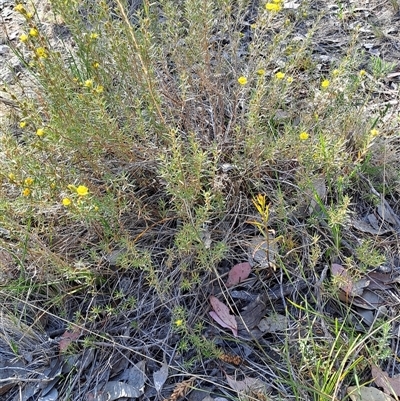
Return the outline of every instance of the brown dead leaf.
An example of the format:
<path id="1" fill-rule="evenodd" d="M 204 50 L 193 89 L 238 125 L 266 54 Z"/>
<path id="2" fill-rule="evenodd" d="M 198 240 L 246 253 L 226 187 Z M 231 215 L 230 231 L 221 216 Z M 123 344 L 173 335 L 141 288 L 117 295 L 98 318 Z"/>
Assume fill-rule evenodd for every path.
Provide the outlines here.
<path id="1" fill-rule="evenodd" d="M 251 268 L 250 263 L 246 262 L 238 264 L 234 266 L 233 266 L 228 275 L 228 279 L 225 286 L 230 287 L 238 284 L 244 280 L 248 277 L 251 271 Z"/>
<path id="2" fill-rule="evenodd" d="M 233 390 L 237 392 L 246 394 L 250 392 L 256 393 L 257 392 L 266 392 L 268 389 L 268 384 L 259 379 L 247 377 L 243 380 L 239 381 L 232 376 L 226 375 L 227 380 L 228 384 Z"/>
<path id="3" fill-rule="evenodd" d="M 160 392 L 169 375 L 169 368 L 168 364 L 164 361 L 164 362 L 159 370 L 155 371 L 153 374 L 154 386 L 157 392 Z"/>
<path id="4" fill-rule="evenodd" d="M 399 218 L 387 202 L 382 202 L 381 204 L 377 206 L 377 211 L 381 218 L 385 221 L 391 224 L 395 227 L 399 227 L 400 223 Z"/>
<path id="5" fill-rule="evenodd" d="M 284 315 L 277 314 L 273 314 L 273 315 L 266 317 L 265 317 L 259 322 L 258 327 L 263 333 L 267 332 L 268 333 L 284 332 L 287 329 L 288 321 L 287 317 Z"/>
<path id="6" fill-rule="evenodd" d="M 210 316 L 218 323 L 223 327 L 228 328 L 232 330 L 234 336 L 237 337 L 237 322 L 234 315 L 231 315 L 228 307 L 214 296 L 210 296 L 210 302 L 213 308 L 213 311 L 209 312 Z"/>
<path id="7" fill-rule="evenodd" d="M 344 267 L 339 264 L 332 263 L 331 268 L 332 276 L 336 277 L 340 289 L 344 291 L 346 298 L 360 296 L 363 294 L 364 289 L 368 286 L 370 282 L 368 278 L 362 278 L 356 281 L 353 280 Z"/>
<path id="8" fill-rule="evenodd" d="M 351 386 L 347 388 L 347 393 L 352 401 L 393 401 L 393 399 L 379 390 L 375 388 L 371 387 L 361 387 Z"/>
<path id="9" fill-rule="evenodd" d="M 372 235 L 382 235 L 391 232 L 391 230 L 385 229 L 381 227 L 377 229 L 373 227 L 370 223 L 371 222 L 366 222 L 362 220 L 353 219 L 351 222 L 352 226 L 359 231 L 368 233 Z"/>
<path id="10" fill-rule="evenodd" d="M 400 396 L 400 377 L 396 377 L 390 378 L 387 372 L 382 371 L 378 366 L 372 365 L 371 368 L 371 374 L 374 379 L 374 383 L 379 387 L 381 387 L 386 394 L 390 394 L 396 396 Z"/>
<path id="11" fill-rule="evenodd" d="M 395 283 L 397 282 L 398 278 L 399 277 L 392 277 L 392 275 L 387 273 L 375 272 L 370 272 L 369 274 L 368 272 L 368 277 L 371 281 L 368 287 L 371 290 L 388 290 L 395 287 Z"/>
<path id="12" fill-rule="evenodd" d="M 73 330 L 69 330 L 64 332 L 64 333 L 61 337 L 59 342 L 59 346 L 60 352 L 64 352 L 67 349 L 71 342 L 76 340 L 80 337 L 81 333 L 80 329 L 76 326 Z"/>
<path id="13" fill-rule="evenodd" d="M 268 268 L 272 267 L 275 271 L 276 266 L 275 261 L 276 257 L 279 253 L 278 243 L 272 230 L 268 234 L 268 239 L 260 236 L 253 238 L 250 243 L 249 248 L 249 262 L 251 266 L 259 265 L 264 268 Z"/>

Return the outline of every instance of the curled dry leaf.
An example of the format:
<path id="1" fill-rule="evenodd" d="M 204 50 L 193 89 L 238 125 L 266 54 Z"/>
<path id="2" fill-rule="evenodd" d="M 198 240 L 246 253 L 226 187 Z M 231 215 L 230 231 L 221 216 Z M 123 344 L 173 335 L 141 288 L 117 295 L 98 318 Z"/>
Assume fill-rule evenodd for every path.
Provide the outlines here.
<path id="1" fill-rule="evenodd" d="M 374 379 L 374 383 L 379 387 L 381 387 L 386 394 L 390 394 L 396 396 L 394 397 L 400 396 L 400 377 L 396 377 L 390 378 L 388 374 L 380 369 L 380 368 L 372 364 L 371 369 L 371 374 Z"/>
<path id="2" fill-rule="evenodd" d="M 258 324 L 258 328 L 263 332 L 271 333 L 282 332 L 286 330 L 287 329 L 288 321 L 287 317 L 284 315 L 276 314 L 263 318 Z"/>
<path id="3" fill-rule="evenodd" d="M 385 229 L 381 227 L 378 228 L 378 229 L 371 225 L 371 222 L 366 222 L 362 220 L 353 219 L 351 222 L 352 226 L 359 231 L 368 233 L 372 235 L 382 235 L 391 232 L 391 230 Z"/>
<path id="4" fill-rule="evenodd" d="M 210 316 L 218 323 L 223 327 L 231 329 L 234 336 L 237 337 L 237 322 L 234 315 L 231 315 L 228 307 L 220 301 L 214 296 L 210 296 L 210 301 L 212 308 L 213 306 L 213 311 L 210 312 Z"/>
<path id="5" fill-rule="evenodd" d="M 257 264 L 264 268 L 268 268 L 271 267 L 275 269 L 276 266 L 275 261 L 279 251 L 277 240 L 274 234 L 272 231 L 268 233 L 268 239 L 260 236 L 253 238 L 250 243 L 249 250 L 249 262 L 252 267 Z"/>
<path id="6" fill-rule="evenodd" d="M 243 380 L 239 381 L 230 375 L 226 375 L 227 381 L 229 386 L 235 391 L 239 393 L 259 392 L 266 392 L 269 386 L 264 382 L 259 379 L 247 377 Z"/>
<path id="7" fill-rule="evenodd" d="M 350 297 L 361 296 L 365 288 L 369 285 L 370 281 L 366 278 L 363 278 L 359 280 L 355 281 L 351 278 L 346 269 L 342 266 L 338 264 L 333 263 L 331 266 L 331 271 L 333 276 L 337 278 L 340 290 L 344 291 L 346 298 Z"/>
<path id="8" fill-rule="evenodd" d="M 132 398 L 136 398 L 140 397 L 143 393 L 137 388 L 133 386 L 126 383 L 114 381 L 109 381 L 111 382 L 106 383 L 102 391 L 98 392 L 96 398 L 95 396 L 94 401 L 112 401 L 117 400 L 123 397 Z"/>
<path id="9" fill-rule="evenodd" d="M 235 265 L 235 266 L 231 269 L 228 275 L 228 279 L 225 286 L 230 287 L 238 284 L 244 280 L 248 277 L 251 271 L 251 268 L 250 263 L 246 262 Z"/>
<path id="10" fill-rule="evenodd" d="M 73 330 L 65 331 L 63 335 L 61 337 L 59 342 L 59 346 L 60 352 L 64 352 L 67 349 L 71 342 L 77 340 L 80 336 L 81 335 L 80 330 L 77 326 Z"/>
<path id="11" fill-rule="evenodd" d="M 400 222 L 399 218 L 387 202 L 382 202 L 381 204 L 377 206 L 377 211 L 381 218 L 385 221 L 391 224 L 395 227 L 399 227 L 400 226 Z"/>
<path id="12" fill-rule="evenodd" d="M 368 277 L 371 281 L 369 286 L 367 287 L 371 290 L 388 290 L 393 288 L 397 286 L 394 284 L 398 282 L 400 277 L 398 276 L 393 277 L 391 274 L 378 272 L 370 272 L 369 274 L 368 272 Z"/>
<path id="13" fill-rule="evenodd" d="M 153 373 L 154 385 L 157 392 L 159 392 L 162 388 L 164 384 L 168 377 L 169 371 L 168 363 L 164 362 L 161 368 Z"/>
<path id="14" fill-rule="evenodd" d="M 348 397 L 353 401 L 393 401 L 393 399 L 379 390 L 375 388 L 371 387 L 361 387 L 351 386 L 347 388 Z"/>
<path id="15" fill-rule="evenodd" d="M 337 278 L 338 278 L 339 284 L 339 288 L 343 290 L 346 294 L 348 296 L 350 295 L 352 287 L 352 283 L 351 279 L 347 273 L 347 270 L 342 266 L 338 264 L 334 263 L 331 266 L 331 271 L 333 276 Z"/>

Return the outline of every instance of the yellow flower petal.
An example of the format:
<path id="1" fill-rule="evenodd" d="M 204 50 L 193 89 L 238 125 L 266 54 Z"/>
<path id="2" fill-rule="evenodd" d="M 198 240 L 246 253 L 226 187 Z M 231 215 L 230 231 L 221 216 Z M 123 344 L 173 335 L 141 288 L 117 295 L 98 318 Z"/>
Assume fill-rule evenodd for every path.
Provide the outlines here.
<path id="1" fill-rule="evenodd" d="M 46 49 L 44 47 L 40 47 L 36 49 L 35 48 L 35 53 L 38 58 L 47 58 L 48 56 Z"/>
<path id="2" fill-rule="evenodd" d="M 238 83 L 243 86 L 244 84 L 245 86 L 248 81 L 246 77 L 242 76 L 238 78 Z"/>
<path id="3" fill-rule="evenodd" d="M 38 30 L 35 28 L 31 28 L 29 32 L 29 35 L 33 37 L 37 37 L 39 34 Z"/>
<path id="4" fill-rule="evenodd" d="M 87 187 L 83 185 L 79 185 L 76 189 L 77 194 L 80 196 L 85 196 L 89 194 L 89 191 Z"/>
<path id="5" fill-rule="evenodd" d="M 321 86 L 321 87 L 325 89 L 325 88 L 329 87 L 330 83 L 330 81 L 326 79 L 322 81 Z"/>
<path id="6" fill-rule="evenodd" d="M 93 80 L 89 79 L 84 82 L 84 87 L 90 88 L 93 87 Z"/>
<path id="7" fill-rule="evenodd" d="M 306 132 L 301 132 L 299 135 L 300 140 L 302 140 L 303 141 L 308 139 L 309 138 L 309 134 Z"/>
<path id="8" fill-rule="evenodd" d="M 274 12 L 279 12 L 282 8 L 280 4 L 278 3 L 266 3 L 265 8 L 267 11 Z"/>
<path id="9" fill-rule="evenodd" d="M 21 4 L 17 4 L 14 8 L 15 11 L 21 13 L 26 13 L 26 11 L 23 5 Z"/>
<path id="10" fill-rule="evenodd" d="M 36 134 L 37 136 L 42 137 L 44 134 L 45 133 L 43 128 L 39 128 L 38 130 L 37 128 Z"/>
<path id="11" fill-rule="evenodd" d="M 29 186 L 33 184 L 34 181 L 33 178 L 29 177 L 25 179 L 24 182 L 25 186 Z"/>
<path id="12" fill-rule="evenodd" d="M 29 36 L 28 35 L 24 33 L 25 34 L 21 34 L 19 38 L 20 42 L 25 43 L 29 40 Z"/>

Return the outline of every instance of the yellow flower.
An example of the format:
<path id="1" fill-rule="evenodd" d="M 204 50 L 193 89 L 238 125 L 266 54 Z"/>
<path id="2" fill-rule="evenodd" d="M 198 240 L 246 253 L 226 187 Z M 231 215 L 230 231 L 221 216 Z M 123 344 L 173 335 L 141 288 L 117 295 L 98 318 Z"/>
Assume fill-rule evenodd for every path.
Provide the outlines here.
<path id="1" fill-rule="evenodd" d="M 91 33 L 90 35 L 90 39 L 94 39 L 93 40 L 98 38 L 99 37 L 98 33 Z"/>
<path id="2" fill-rule="evenodd" d="M 44 134 L 45 133 L 43 128 L 39 128 L 38 130 L 37 128 L 36 134 L 37 136 L 42 137 Z"/>
<path id="3" fill-rule="evenodd" d="M 14 173 L 10 173 L 9 172 L 8 177 L 10 181 L 15 181 L 16 177 Z"/>
<path id="4" fill-rule="evenodd" d="M 335 69 L 332 71 L 332 75 L 335 77 L 338 76 L 340 72 L 339 69 Z"/>
<path id="5" fill-rule="evenodd" d="M 266 74 L 264 73 L 266 73 L 264 69 L 259 69 L 256 71 L 257 75 L 262 76 Z"/>
<path id="6" fill-rule="evenodd" d="M 29 32 L 29 35 L 33 37 L 37 37 L 39 35 L 39 31 L 35 28 L 31 28 Z"/>
<path id="7" fill-rule="evenodd" d="M 26 178 L 24 181 L 24 185 L 27 186 L 31 186 L 33 184 L 34 180 L 30 177 Z"/>
<path id="8" fill-rule="evenodd" d="M 178 327 L 182 326 L 183 322 L 183 319 L 179 319 L 175 321 L 175 325 Z"/>
<path id="9" fill-rule="evenodd" d="M 293 82 L 294 78 L 293 80 L 293 77 L 289 77 L 288 76 L 287 81 L 289 84 Z"/>
<path id="10" fill-rule="evenodd" d="M 282 8 L 280 4 L 278 3 L 266 3 L 265 8 L 267 11 L 274 12 L 279 12 Z"/>
<path id="11" fill-rule="evenodd" d="M 35 53 L 38 58 L 47 58 L 48 56 L 46 49 L 42 47 L 38 47 L 40 48 L 35 49 Z"/>
<path id="12" fill-rule="evenodd" d="M 251 30 L 252 29 L 256 29 L 257 28 L 257 24 L 255 23 L 254 23 L 250 25 Z"/>
<path id="13" fill-rule="evenodd" d="M 276 79 L 281 80 L 285 77 L 285 73 L 281 72 L 277 72 L 275 75 Z"/>
<path id="14" fill-rule="evenodd" d="M 89 79 L 85 81 L 83 86 L 89 88 L 93 87 L 93 80 Z"/>
<path id="15" fill-rule="evenodd" d="M 374 137 L 378 136 L 379 135 L 379 131 L 376 129 L 372 129 L 370 132 L 371 136 Z"/>
<path id="16" fill-rule="evenodd" d="M 26 121 L 21 121 L 19 124 L 20 128 L 22 128 L 26 127 L 27 123 Z"/>
<path id="17" fill-rule="evenodd" d="M 63 206 L 67 207 L 71 205 L 72 202 L 71 199 L 67 198 L 63 198 L 62 201 Z"/>
<path id="18" fill-rule="evenodd" d="M 95 92 L 98 93 L 102 93 L 104 89 L 104 87 L 100 85 L 99 85 L 95 88 Z"/>
<path id="19" fill-rule="evenodd" d="M 322 81 L 321 86 L 321 87 L 325 89 L 325 88 L 329 87 L 330 83 L 330 81 L 326 79 Z"/>
<path id="20" fill-rule="evenodd" d="M 26 11 L 23 5 L 21 4 L 17 4 L 14 9 L 15 11 L 20 13 L 22 14 L 26 13 Z"/>
<path id="21" fill-rule="evenodd" d="M 301 132 L 299 135 L 299 139 L 303 141 L 308 139 L 309 138 L 309 134 L 306 132 Z"/>
<path id="22" fill-rule="evenodd" d="M 238 83 L 243 86 L 244 85 L 248 84 L 246 83 L 248 82 L 246 77 L 242 76 L 238 78 Z"/>
<path id="23" fill-rule="evenodd" d="M 77 194 L 80 196 L 85 196 L 89 194 L 89 191 L 87 187 L 83 185 L 79 185 L 76 189 Z"/>
<path id="24" fill-rule="evenodd" d="M 367 72 L 363 69 L 359 71 L 359 74 L 361 77 L 365 75 L 366 73 Z"/>
<path id="25" fill-rule="evenodd" d="M 28 41 L 29 37 L 28 35 L 24 33 L 25 34 L 21 34 L 19 38 L 20 42 L 25 43 Z"/>
<path id="26" fill-rule="evenodd" d="M 31 195 L 31 189 L 29 188 L 24 188 L 23 192 L 22 190 L 22 195 L 26 197 L 29 197 L 27 196 Z"/>
<path id="27" fill-rule="evenodd" d="M 26 12 L 25 15 L 26 19 L 28 19 L 28 20 L 32 18 L 33 17 L 33 13 L 31 12 Z"/>
<path id="28" fill-rule="evenodd" d="M 99 68 L 100 65 L 99 62 L 93 62 L 92 66 L 94 66 L 92 67 L 96 69 Z"/>

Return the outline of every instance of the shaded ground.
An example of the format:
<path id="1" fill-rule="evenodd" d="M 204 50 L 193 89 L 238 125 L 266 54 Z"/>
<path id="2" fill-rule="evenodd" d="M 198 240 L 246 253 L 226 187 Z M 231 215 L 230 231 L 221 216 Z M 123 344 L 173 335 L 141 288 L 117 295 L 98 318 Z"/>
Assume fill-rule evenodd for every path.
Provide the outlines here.
<path id="1" fill-rule="evenodd" d="M 296 251 L 279 255 L 292 280 L 271 265 L 273 261 L 266 253 L 276 251 L 264 243 L 248 220 L 254 216 L 253 206 L 246 198 L 241 205 L 234 205 L 219 229 L 204 236 L 212 241 L 227 240 L 231 248 L 230 257 L 200 278 L 196 293 L 182 290 L 179 268 L 170 266 L 167 260 L 156 258 L 173 245 L 178 222 L 166 220 L 147 229 L 144 221 L 134 221 L 128 216 L 123 219 L 127 231 L 139 247 L 145 249 L 152 243 L 151 251 L 156 264 L 165 270 L 163 281 L 150 286 L 146 274 L 125 267 L 139 256 L 128 249 L 110 249 L 109 254 L 99 255 L 98 276 L 91 294 L 81 290 L 87 288 L 83 284 L 64 294 L 57 293 L 49 282 L 46 299 L 42 296 L 24 301 L 17 293 L 3 294 L 0 341 L 0 396 L 5 400 L 46 400 L 58 399 L 97 400 L 135 398 L 146 400 L 162 399 L 199 401 L 231 396 L 247 377 L 260 380 L 252 385 L 253 397 L 262 401 L 266 388 L 272 399 L 307 399 L 306 393 L 292 394 L 282 380 L 277 378 L 277 369 L 285 377 L 291 369 L 283 352 L 288 348 L 295 367 L 299 353 L 299 339 L 308 333 L 310 325 L 317 339 L 331 340 L 322 319 L 317 314 L 312 321 L 296 307 L 308 300 L 320 314 L 341 318 L 346 315 L 349 298 L 354 301 L 352 318 L 357 329 L 362 331 L 381 316 L 391 319 L 398 314 L 399 248 L 398 236 L 400 231 L 398 197 L 378 204 L 355 198 L 354 215 L 348 226 L 343 247 L 349 255 L 360 237 L 372 239 L 385 251 L 387 262 L 368 279 L 367 290 L 356 293 L 346 287 L 341 292 L 342 305 L 328 297 L 330 272 L 320 263 L 307 271 L 307 276 L 300 276 L 297 266 L 302 253 Z M 385 178 L 400 191 L 400 185 L 394 172 L 398 158 L 400 53 L 400 6 L 394 2 L 343 2 L 338 5 L 321 1 L 313 2 L 309 18 L 303 21 L 295 34 L 302 41 L 317 16 L 323 11 L 320 28 L 313 37 L 311 60 L 322 73 L 328 73 L 352 46 L 360 48 L 360 67 L 366 70 L 366 93 L 373 78 L 373 68 L 382 70 L 382 79 L 371 94 L 370 111 L 380 110 L 390 129 L 376 146 L 376 163 L 391 163 L 394 167 Z M 13 91 L 29 82 L 23 67 L 8 46 L 7 36 L 15 45 L 20 33 L 20 23 L 11 9 L 12 2 L 1 1 L 1 15 L 8 34 L 2 34 L 0 52 L 0 80 Z M 78 224 L 72 235 L 70 226 L 52 240 L 51 251 L 65 256 L 73 269 L 82 271 L 82 284 L 86 279 L 85 255 L 89 246 L 98 242 L 97 234 Z M 227 301 L 237 316 L 239 342 L 209 317 L 211 294 Z M 195 345 L 202 355 L 197 355 L 195 350 L 185 350 L 180 343 L 179 316 L 172 313 L 178 308 L 184 308 L 192 312 L 186 319 L 192 341 L 208 340 Z M 298 241 L 298 248 L 310 248 L 313 242 L 304 229 L 307 210 L 288 216 L 293 222 L 292 236 Z M 229 289 L 225 289 L 227 274 L 236 263 L 248 261 L 252 266 L 251 277 Z M 18 277 L 20 272 L 5 251 L 0 263 L 4 280 Z M 289 166 L 276 166 L 282 169 L 282 189 L 290 191 L 295 170 Z M 13 100 L 5 93 L 0 108 L 4 124 Z M 270 321 L 259 324 L 264 316 L 283 316 L 287 319 L 275 328 Z M 58 297 L 63 300 L 64 311 L 55 310 L 47 300 Z M 54 27 L 44 14 L 45 6 L 40 3 L 43 23 L 51 33 Z M 366 191 L 381 198 L 380 192 L 365 178 Z M 245 53 L 252 31 L 243 26 Z M 235 182 L 234 172 L 227 171 L 223 177 L 229 182 Z M 249 9 L 248 24 L 256 17 L 254 9 Z M 1 232 L 2 238 L 12 246 L 8 232 Z M 392 362 L 392 373 L 400 373 L 399 364 Z M 354 42 L 353 35 L 356 30 L 361 32 L 360 41 Z M 170 286 L 166 300 L 160 287 Z M 324 187 L 315 183 L 316 189 L 324 197 Z M 316 233 L 324 237 L 325 226 L 321 225 Z M 10 319 L 9 309 L 21 319 Z M 297 10 L 287 8 L 288 19 Z M 73 343 L 67 355 L 59 353 Z M 190 259 L 173 262 L 190 265 Z M 34 238 L 39 242 L 46 246 L 45 238 Z M 220 359 L 215 358 L 216 349 L 220 350 Z M 276 183 L 266 181 L 266 188 Z M 306 200 L 306 209 L 313 206 Z M 397 338 L 392 347 L 398 348 Z M 358 283 L 350 281 L 351 288 Z"/>

